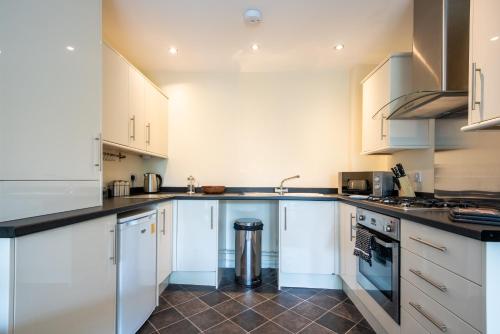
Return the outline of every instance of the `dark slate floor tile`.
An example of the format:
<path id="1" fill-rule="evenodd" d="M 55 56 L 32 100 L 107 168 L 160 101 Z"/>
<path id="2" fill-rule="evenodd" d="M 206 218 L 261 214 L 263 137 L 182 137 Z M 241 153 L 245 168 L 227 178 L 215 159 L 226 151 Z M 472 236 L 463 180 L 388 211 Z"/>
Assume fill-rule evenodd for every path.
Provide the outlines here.
<path id="1" fill-rule="evenodd" d="M 358 324 L 347 333 L 350 334 L 377 334 L 372 329 L 368 328 L 365 327 Z"/>
<path id="2" fill-rule="evenodd" d="M 340 301 L 345 301 L 343 300 L 347 299 L 347 295 L 345 294 L 343 290 L 337 289 L 328 289 L 323 291 L 322 292 L 328 296 L 336 299 Z"/>
<path id="3" fill-rule="evenodd" d="M 247 331 L 250 331 L 263 324 L 267 321 L 266 318 L 252 310 L 248 310 L 236 316 L 231 319 L 231 320 L 241 327 Z"/>
<path id="4" fill-rule="evenodd" d="M 311 320 L 315 320 L 317 319 L 326 312 L 325 310 L 307 301 L 304 301 L 293 308 L 291 309 L 295 312 Z"/>
<path id="5" fill-rule="evenodd" d="M 149 322 L 150 321 L 146 321 L 143 325 L 136 333 L 137 334 L 147 334 L 156 333 L 156 331 L 153 327 Z"/>
<path id="6" fill-rule="evenodd" d="M 182 285 L 178 284 L 169 284 L 165 289 L 164 291 L 182 291 L 184 290 Z"/>
<path id="7" fill-rule="evenodd" d="M 363 317 L 356 307 L 350 304 L 346 303 L 341 303 L 334 308 L 330 311 L 336 314 L 340 315 L 351 320 L 356 323 L 363 319 Z"/>
<path id="8" fill-rule="evenodd" d="M 269 300 L 256 306 L 252 309 L 254 310 L 269 319 L 270 319 L 286 311 L 286 310 L 287 309 L 273 301 Z"/>
<path id="9" fill-rule="evenodd" d="M 291 308 L 303 301 L 303 300 L 286 292 L 284 292 L 271 299 L 286 308 Z"/>
<path id="10" fill-rule="evenodd" d="M 249 308 L 239 303 L 232 299 L 229 300 L 219 304 L 214 307 L 213 308 L 228 318 L 230 318 L 248 309 Z"/>
<path id="11" fill-rule="evenodd" d="M 255 329 L 250 333 L 255 334 L 288 334 L 289 332 L 283 328 L 276 324 L 270 321 Z"/>
<path id="12" fill-rule="evenodd" d="M 244 287 L 233 282 L 229 285 L 224 286 L 219 289 L 221 291 L 233 298 L 235 298 L 243 294 L 252 290 L 251 288 Z"/>
<path id="13" fill-rule="evenodd" d="M 263 284 L 263 285 L 254 289 L 253 291 L 262 296 L 269 299 L 273 298 L 277 295 L 281 293 L 276 286 L 274 286 L 270 284 Z"/>
<path id="14" fill-rule="evenodd" d="M 252 291 L 248 291 L 242 295 L 235 298 L 234 299 L 239 302 L 249 307 L 252 307 L 265 301 L 267 299 Z"/>
<path id="15" fill-rule="evenodd" d="M 208 309 L 208 305 L 200 300 L 196 298 L 185 303 L 177 305 L 175 307 L 183 316 L 188 317 L 201 312 L 207 309 Z"/>
<path id="16" fill-rule="evenodd" d="M 328 312 L 316 321 L 319 324 L 339 334 L 344 334 L 356 324 L 349 320 L 337 315 L 330 312 Z"/>
<path id="17" fill-rule="evenodd" d="M 226 318 L 219 314 L 219 313 L 212 309 L 207 310 L 192 316 L 188 319 L 190 320 L 199 328 L 204 331 L 205 330 L 218 324 L 226 320 Z"/>
<path id="18" fill-rule="evenodd" d="M 324 327 L 314 322 L 312 323 L 301 331 L 298 333 L 303 334 L 335 334 L 335 333 Z"/>
<path id="19" fill-rule="evenodd" d="M 242 334 L 246 333 L 243 329 L 234 323 L 228 320 L 214 327 L 213 327 L 203 333 L 210 334 Z"/>
<path id="20" fill-rule="evenodd" d="M 312 303 L 325 309 L 328 310 L 339 304 L 338 300 L 334 298 L 332 298 L 322 293 L 318 293 L 307 300 L 307 301 Z"/>
<path id="21" fill-rule="evenodd" d="M 204 302 L 210 306 L 214 306 L 230 299 L 227 295 L 219 291 L 215 291 L 213 292 L 208 294 L 200 297 L 199 298 Z"/>
<path id="22" fill-rule="evenodd" d="M 347 298 L 344 302 L 345 302 L 349 304 L 354 305 L 354 304 L 351 299 Z"/>
<path id="23" fill-rule="evenodd" d="M 159 331 L 160 334 L 193 334 L 200 333 L 200 331 L 191 323 L 187 320 L 186 319 L 181 321 L 164 328 Z"/>
<path id="24" fill-rule="evenodd" d="M 169 326 L 170 325 L 183 319 L 185 318 L 178 312 L 178 311 L 173 308 L 168 308 L 170 309 L 167 309 L 152 315 L 149 319 L 150 322 L 158 329 Z"/>
<path id="25" fill-rule="evenodd" d="M 296 296 L 303 299 L 308 299 L 320 291 L 316 289 L 298 288 L 291 288 L 287 290 L 287 292 Z"/>
<path id="26" fill-rule="evenodd" d="M 363 318 L 358 324 L 359 325 L 360 325 L 367 328 L 372 329 L 371 325 L 367 322 L 367 320 Z"/>
<path id="27" fill-rule="evenodd" d="M 159 298 L 159 304 L 155 309 L 153 313 L 157 313 L 161 311 L 171 307 L 170 303 L 168 303 L 161 295 Z"/>
<path id="28" fill-rule="evenodd" d="M 306 327 L 306 326 L 312 322 L 310 320 L 291 311 L 285 311 L 285 312 L 274 318 L 273 321 L 281 326 L 294 333 L 295 333 Z"/>
<path id="29" fill-rule="evenodd" d="M 215 291 L 216 291 L 214 287 L 212 286 L 189 285 L 188 285 L 183 285 L 184 290 L 189 292 L 193 294 L 194 296 L 199 297 Z"/>
<path id="30" fill-rule="evenodd" d="M 195 296 L 189 292 L 184 290 L 165 290 L 162 295 L 162 297 L 166 299 L 170 304 L 174 306 L 188 301 L 195 298 Z"/>

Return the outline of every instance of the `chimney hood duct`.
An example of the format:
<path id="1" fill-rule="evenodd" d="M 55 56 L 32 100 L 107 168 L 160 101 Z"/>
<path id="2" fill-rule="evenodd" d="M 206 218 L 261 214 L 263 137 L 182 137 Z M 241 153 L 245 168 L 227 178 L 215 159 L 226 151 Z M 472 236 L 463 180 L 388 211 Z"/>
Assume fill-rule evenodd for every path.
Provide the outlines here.
<path id="1" fill-rule="evenodd" d="M 413 44 L 412 63 L 412 92 L 395 99 L 382 108 L 391 111 L 387 119 L 428 119 L 460 116 L 467 111 L 468 99 L 469 28 L 470 0 L 414 0 Z"/>

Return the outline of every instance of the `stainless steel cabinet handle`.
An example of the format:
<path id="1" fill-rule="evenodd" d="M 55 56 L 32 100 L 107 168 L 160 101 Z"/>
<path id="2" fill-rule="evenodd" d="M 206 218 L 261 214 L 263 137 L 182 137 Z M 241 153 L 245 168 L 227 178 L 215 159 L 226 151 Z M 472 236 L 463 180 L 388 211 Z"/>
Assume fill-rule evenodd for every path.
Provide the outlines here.
<path id="1" fill-rule="evenodd" d="M 384 133 L 384 122 L 386 118 L 386 117 L 382 115 L 381 118 L 381 135 L 380 139 L 383 140 L 386 135 Z"/>
<path id="2" fill-rule="evenodd" d="M 149 122 L 146 126 L 147 130 L 147 143 L 149 146 L 150 142 L 150 137 L 151 129 L 151 125 Z"/>
<path id="3" fill-rule="evenodd" d="M 356 215 L 353 215 L 351 212 L 350 217 L 350 241 L 354 241 L 352 240 L 356 237 L 354 236 L 353 235 L 353 230 L 355 230 L 355 226 L 353 224 L 353 219 L 357 218 L 356 217 Z"/>
<path id="4" fill-rule="evenodd" d="M 287 207 L 284 207 L 284 229 L 286 232 L 287 228 Z"/>
<path id="5" fill-rule="evenodd" d="M 212 205 L 211 208 L 211 219 L 210 217 L 211 221 L 211 229 L 212 231 L 214 226 L 213 225 L 214 221 L 213 216 L 213 210 L 214 212 L 213 208 L 214 209 Z"/>
<path id="6" fill-rule="evenodd" d="M 436 245 L 430 242 L 424 240 L 419 237 L 415 237 L 409 236 L 410 239 L 433 248 L 442 252 L 444 252 L 448 249 L 446 247 L 442 246 Z"/>
<path id="7" fill-rule="evenodd" d="M 477 73 L 481 74 L 481 69 L 477 68 L 477 64 L 475 62 L 473 63 L 472 63 L 471 84 L 471 109 L 474 110 L 476 109 L 476 105 L 480 105 L 481 103 L 482 102 L 476 100 L 477 94 L 477 83 L 476 79 Z"/>
<path id="8" fill-rule="evenodd" d="M 443 332 L 447 332 L 447 326 L 443 323 L 442 322 L 435 319 L 427 312 L 422 308 L 422 306 L 414 302 L 409 301 L 409 305 L 411 306 L 434 325 Z"/>
<path id="9" fill-rule="evenodd" d="M 162 234 L 165 235 L 166 233 L 166 209 L 163 209 L 162 213 L 163 217 L 163 225 Z"/>
<path id="10" fill-rule="evenodd" d="M 110 260 L 112 260 L 113 264 L 116 264 L 117 262 L 116 256 L 117 252 L 117 243 L 116 226 L 115 229 L 110 230 L 110 233 L 113 233 L 113 253 L 111 257 L 110 256 Z"/>
<path id="11" fill-rule="evenodd" d="M 422 274 L 422 272 L 418 270 L 413 269 L 409 269 L 409 271 L 416 275 L 416 276 L 420 278 L 431 285 L 443 292 L 445 292 L 447 291 L 447 287 L 444 285 L 436 282 Z"/>
<path id="12" fill-rule="evenodd" d="M 131 120 L 132 124 L 132 135 L 129 137 L 135 141 L 136 139 L 135 122 L 135 116 L 136 115 L 132 116 L 130 120 Z"/>
<path id="13" fill-rule="evenodd" d="M 96 136 L 94 139 L 97 143 L 98 147 L 97 153 L 98 151 L 97 161 L 94 165 L 95 167 L 99 167 L 99 171 L 102 171 L 102 134 L 99 134 L 97 138 Z"/>

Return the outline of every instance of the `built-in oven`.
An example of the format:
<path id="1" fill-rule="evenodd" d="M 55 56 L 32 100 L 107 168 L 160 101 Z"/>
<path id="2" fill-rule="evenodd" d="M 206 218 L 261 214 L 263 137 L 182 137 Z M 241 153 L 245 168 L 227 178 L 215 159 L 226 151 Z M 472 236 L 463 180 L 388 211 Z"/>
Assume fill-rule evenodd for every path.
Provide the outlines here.
<path id="1" fill-rule="evenodd" d="M 357 229 L 367 229 L 373 236 L 373 243 L 371 249 L 372 256 L 370 265 L 364 258 L 359 257 L 357 271 L 357 281 L 366 292 L 394 319 L 396 323 L 400 324 L 400 240 L 400 220 L 396 218 L 384 215 L 364 209 L 357 208 Z"/>

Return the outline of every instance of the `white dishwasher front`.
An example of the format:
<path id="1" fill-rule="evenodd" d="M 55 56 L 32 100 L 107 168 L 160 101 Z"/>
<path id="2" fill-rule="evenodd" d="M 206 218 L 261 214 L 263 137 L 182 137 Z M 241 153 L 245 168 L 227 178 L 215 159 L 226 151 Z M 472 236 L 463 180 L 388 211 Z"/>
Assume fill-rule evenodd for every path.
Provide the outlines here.
<path id="1" fill-rule="evenodd" d="M 156 307 L 156 236 L 157 210 L 137 210 L 118 216 L 118 232 L 117 245 L 118 251 L 117 266 L 118 270 L 117 281 L 117 334 L 130 334 L 136 332 L 148 318 Z"/>

